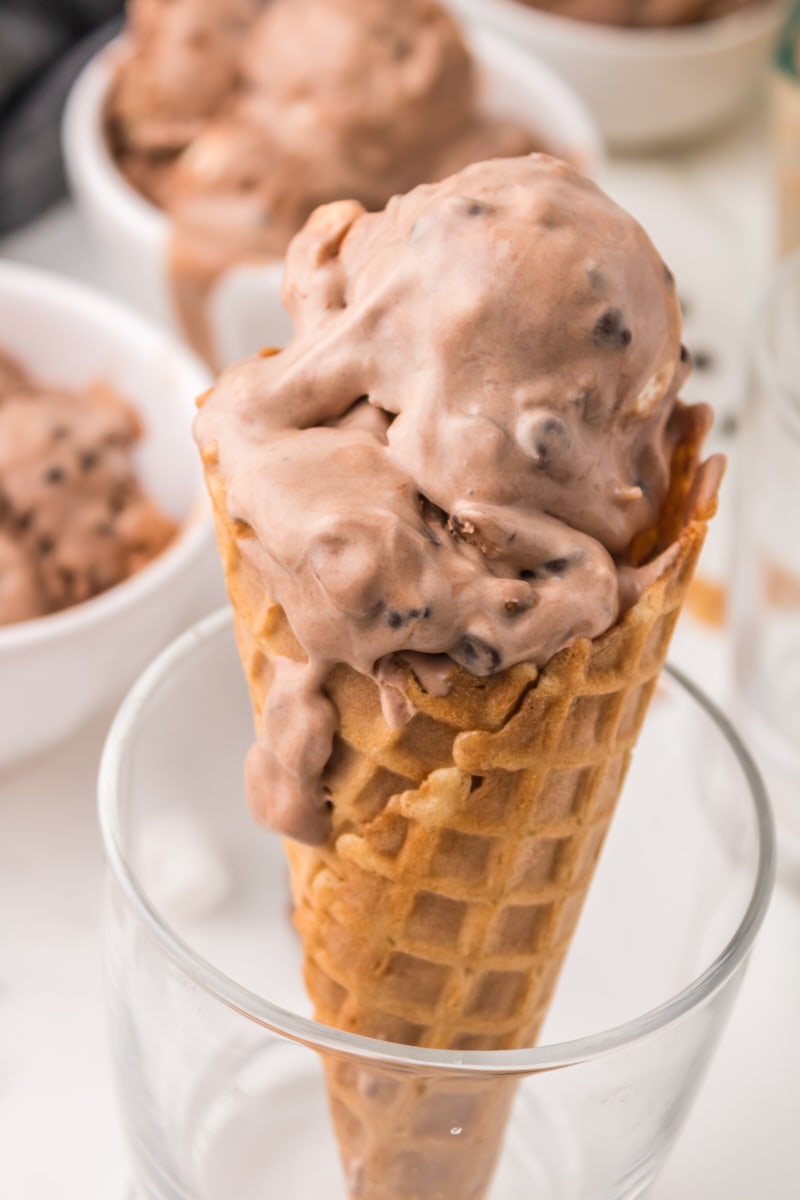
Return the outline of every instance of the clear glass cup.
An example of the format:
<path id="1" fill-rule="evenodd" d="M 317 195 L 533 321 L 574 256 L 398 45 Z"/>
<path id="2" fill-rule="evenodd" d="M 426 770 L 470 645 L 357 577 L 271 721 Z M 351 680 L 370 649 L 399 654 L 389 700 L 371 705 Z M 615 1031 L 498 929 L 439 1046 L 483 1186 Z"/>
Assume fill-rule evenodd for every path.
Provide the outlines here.
<path id="1" fill-rule="evenodd" d="M 100 813 L 108 869 L 106 927 L 108 1010 L 119 1100 L 139 1194 L 149 1200 L 347 1200 L 465 1200 L 483 1195 L 478 1175 L 457 1195 L 437 1182 L 436 1158 L 443 1137 L 452 1161 L 471 1163 L 486 1126 L 510 1113 L 489 1200 L 632 1200 L 648 1191 L 686 1115 L 732 1005 L 773 885 L 773 836 L 769 809 L 756 768 L 724 717 L 687 681 L 670 669 L 662 677 L 538 1048 L 496 1052 L 426 1050 L 361 1038 L 313 1022 L 301 982 L 301 951 L 291 924 L 288 886 L 279 839 L 252 826 L 242 796 L 242 765 L 253 725 L 229 616 L 220 612 L 183 637 L 153 664 L 128 697 L 109 735 L 100 773 Z M 416 1096 L 389 1151 L 385 1186 L 360 1187 L 357 1170 L 345 1184 L 326 1099 L 326 1069 L 334 1089 L 343 1080 L 379 1120 L 387 1107 Z M 441 1140 L 429 1156 L 432 1132 Z"/>
<path id="2" fill-rule="evenodd" d="M 752 381 L 741 437 L 732 611 L 736 716 L 765 775 L 778 820 L 780 849 L 785 852 L 787 865 L 800 867 L 800 252 L 784 261 L 775 271 L 758 313 L 755 330 Z"/>

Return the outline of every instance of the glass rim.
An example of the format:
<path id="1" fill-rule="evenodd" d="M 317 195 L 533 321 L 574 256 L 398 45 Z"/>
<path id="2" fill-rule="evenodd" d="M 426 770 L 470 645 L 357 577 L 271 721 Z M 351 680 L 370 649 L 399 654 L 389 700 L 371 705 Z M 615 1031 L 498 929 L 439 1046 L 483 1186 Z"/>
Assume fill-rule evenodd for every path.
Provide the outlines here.
<path id="1" fill-rule="evenodd" d="M 132 687 L 115 716 L 104 745 L 98 777 L 99 823 L 107 867 L 134 914 L 185 976 L 220 1003 L 274 1033 L 312 1049 L 402 1069 L 412 1068 L 464 1076 L 527 1075 L 592 1060 L 647 1038 L 694 1009 L 718 991 L 748 956 L 768 907 L 775 876 L 775 832 L 769 801 L 759 770 L 728 718 L 682 671 L 667 662 L 663 671 L 708 714 L 727 742 L 743 774 L 755 814 L 758 843 L 758 862 L 751 896 L 743 916 L 725 946 L 700 975 L 673 996 L 647 1012 L 607 1030 L 548 1045 L 492 1051 L 431 1049 L 384 1041 L 343 1031 L 285 1009 L 236 982 L 194 950 L 162 917 L 140 885 L 117 839 L 116 823 L 122 776 L 134 728 L 149 699 L 199 644 L 210 641 L 231 623 L 232 612 L 226 606 L 194 625 L 165 649 L 147 668 Z"/>
<path id="2" fill-rule="evenodd" d="M 796 249 L 786 256 L 776 265 L 770 275 L 757 308 L 753 344 L 753 358 L 759 378 L 765 384 L 765 390 L 775 404 L 779 413 L 796 432 L 800 434 L 800 388 L 781 371 L 776 361 L 776 356 L 769 344 L 772 312 L 784 290 L 792 279 L 796 279 L 800 291 L 800 249 Z M 795 387 L 794 396 L 791 389 L 794 383 Z"/>

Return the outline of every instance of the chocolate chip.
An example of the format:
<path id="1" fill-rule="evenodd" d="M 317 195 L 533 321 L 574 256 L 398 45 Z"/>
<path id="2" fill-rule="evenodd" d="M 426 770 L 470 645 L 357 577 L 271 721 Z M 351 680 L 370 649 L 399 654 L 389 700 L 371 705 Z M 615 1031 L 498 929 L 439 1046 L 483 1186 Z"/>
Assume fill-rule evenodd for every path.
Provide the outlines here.
<path id="1" fill-rule="evenodd" d="M 551 463 L 554 449 L 558 446 L 569 444 L 570 439 L 564 423 L 553 417 L 541 427 L 541 436 L 535 443 L 536 466 L 547 467 Z"/>
<path id="2" fill-rule="evenodd" d="M 400 611 L 392 609 L 387 610 L 385 616 L 386 621 L 390 628 L 394 629 L 398 629 L 414 620 L 427 619 L 431 616 L 431 609 L 429 605 L 422 608 L 413 608 L 408 610 L 404 613 Z"/>
<path id="3" fill-rule="evenodd" d="M 519 572 L 519 579 L 528 582 L 534 581 L 538 578 L 536 570 L 531 569 L 524 569 Z"/>
<path id="4" fill-rule="evenodd" d="M 604 347 L 619 348 L 627 347 L 632 342 L 632 334 L 625 324 L 625 320 L 620 308 L 611 308 L 601 315 L 595 324 L 593 331 L 593 339 L 596 345 Z"/>
<path id="5" fill-rule="evenodd" d="M 86 451 L 81 454 L 79 459 L 81 468 L 85 471 L 89 471 L 95 467 L 99 461 L 100 455 L 94 451 Z"/>
<path id="6" fill-rule="evenodd" d="M 565 422 L 559 417 L 554 415 L 547 409 L 534 409 L 525 411 L 521 414 L 516 427 L 516 437 L 521 448 L 530 458 L 534 466 L 540 469 L 548 469 L 569 449 L 571 442 L 571 434 Z"/>
<path id="7" fill-rule="evenodd" d="M 482 675 L 490 674 L 498 669 L 502 660 L 498 650 L 475 635 L 465 634 L 459 641 L 451 653 L 452 657 L 469 671 L 475 674 Z"/>
<path id="8" fill-rule="evenodd" d="M 58 465 L 53 465 L 45 473 L 44 478 L 46 483 L 53 484 L 59 484 L 63 482 L 65 478 L 64 468 Z"/>
<path id="9" fill-rule="evenodd" d="M 694 351 L 693 360 L 695 368 L 699 371 L 711 371 L 716 365 L 716 358 L 712 352 L 704 349 Z"/>

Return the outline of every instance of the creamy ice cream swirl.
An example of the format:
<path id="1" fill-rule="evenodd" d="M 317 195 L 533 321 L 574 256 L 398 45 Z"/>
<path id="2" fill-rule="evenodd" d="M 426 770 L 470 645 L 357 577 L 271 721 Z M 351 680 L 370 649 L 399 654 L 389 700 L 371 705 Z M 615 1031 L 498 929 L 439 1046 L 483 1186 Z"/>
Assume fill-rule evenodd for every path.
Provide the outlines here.
<path id="1" fill-rule="evenodd" d="M 135 447 L 143 432 L 138 415 L 111 387 L 99 381 L 76 391 L 38 382 L 0 351 L 0 626 L 46 615 L 89 599 L 122 581 L 155 557 L 172 540 L 176 526 L 145 493 L 136 472 Z"/>
<path id="2" fill-rule="evenodd" d="M 654 524 L 668 487 L 671 456 L 690 413 L 676 398 L 689 368 L 672 277 L 640 226 L 590 182 L 556 159 L 535 155 L 473 166 L 444 181 L 393 199 L 382 213 L 368 214 L 354 201 L 319 208 L 290 246 L 284 294 L 297 334 L 285 351 L 253 357 L 226 370 L 200 410 L 195 431 L 206 461 L 221 474 L 240 547 L 284 612 L 308 661 L 280 660 L 247 772 L 251 805 L 269 825 L 305 841 L 324 840 L 330 823 L 321 775 L 330 753 L 338 715 L 324 691 L 326 677 L 338 662 L 371 676 L 388 692 L 397 686 L 396 654 L 443 655 L 475 675 L 488 675 L 524 660 L 540 665 L 579 637 L 595 637 L 610 627 L 661 565 L 634 566 L 627 553 L 636 534 Z"/>

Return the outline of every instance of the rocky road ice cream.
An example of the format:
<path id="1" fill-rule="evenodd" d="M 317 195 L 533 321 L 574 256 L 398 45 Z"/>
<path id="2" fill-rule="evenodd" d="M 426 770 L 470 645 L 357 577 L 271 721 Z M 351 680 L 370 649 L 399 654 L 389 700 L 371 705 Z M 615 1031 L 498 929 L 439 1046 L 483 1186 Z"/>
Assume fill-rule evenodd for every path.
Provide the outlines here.
<path id="1" fill-rule="evenodd" d="M 307 842 L 325 839 L 329 819 L 322 778 L 338 718 L 324 683 L 338 662 L 377 680 L 389 722 L 406 717 L 398 656 L 426 688 L 441 687 L 454 663 L 481 677 L 524 661 L 539 665 L 580 637 L 593 638 L 608 629 L 669 560 L 643 561 L 636 537 L 654 526 L 667 491 L 673 450 L 691 425 L 707 421 L 705 409 L 684 407 L 677 397 L 689 369 L 672 275 L 638 224 L 585 178 L 555 159 L 536 155 L 474 165 L 440 183 L 419 187 L 372 215 L 354 200 L 318 208 L 289 248 L 284 295 L 297 335 L 283 352 L 265 352 L 227 369 L 202 404 L 195 431 L 205 461 L 224 482 L 227 509 L 242 553 L 263 582 L 264 593 L 282 607 L 307 660 L 277 659 L 260 737 L 246 767 L 251 804 L 264 821 Z"/>
<path id="2" fill-rule="evenodd" d="M 610 25 L 663 27 L 690 24 L 710 20 L 745 7 L 764 2 L 764 0 L 519 0 L 528 5 L 551 13 L 584 21 Z"/>
<path id="3" fill-rule="evenodd" d="M 128 6 L 128 50 L 117 66 L 109 100 L 108 116 L 110 136 L 124 169 L 136 187 L 159 204 L 163 198 L 163 184 L 176 158 L 218 112 L 220 107 L 240 82 L 239 63 L 242 45 L 262 5 L 261 0 L 133 0 Z"/>
<path id="4" fill-rule="evenodd" d="M 0 353 L 0 625 L 44 615 L 83 601 L 122 581 L 159 553 L 175 533 L 174 525 L 144 493 L 136 475 L 132 451 L 142 432 L 137 414 L 108 387 L 99 383 L 79 392 L 34 382 L 15 362 Z"/>
<path id="5" fill-rule="evenodd" d="M 207 359 L 213 358 L 206 323 L 207 296 L 214 283 L 231 263 L 279 258 L 308 215 L 323 202 L 354 197 L 369 209 L 380 209 L 391 196 L 485 158 L 526 153 L 538 147 L 529 131 L 514 121 L 486 116 L 481 110 L 477 70 L 455 22 L 435 0 L 275 0 L 265 6 L 238 0 L 227 13 L 223 4 L 203 5 L 184 0 L 150 0 L 140 8 L 132 4 L 128 56 L 121 62 L 109 98 L 107 115 L 111 145 L 123 170 L 141 191 L 170 214 L 173 224 L 172 270 L 175 299 L 189 339 Z M 222 62 L 212 60 L 218 44 Z"/>

